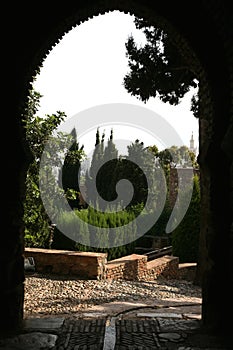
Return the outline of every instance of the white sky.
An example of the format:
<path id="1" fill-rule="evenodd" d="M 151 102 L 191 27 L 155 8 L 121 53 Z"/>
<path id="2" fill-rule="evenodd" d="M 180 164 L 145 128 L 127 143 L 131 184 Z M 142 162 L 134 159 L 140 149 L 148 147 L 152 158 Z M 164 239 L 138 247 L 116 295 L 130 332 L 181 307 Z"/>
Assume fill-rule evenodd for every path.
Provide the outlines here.
<path id="1" fill-rule="evenodd" d="M 129 70 L 125 46 L 128 36 L 133 34 L 139 44 L 143 44 L 145 40 L 143 33 L 135 28 L 132 16 L 118 11 L 114 11 L 107 14 L 98 16 L 79 25 L 66 34 L 46 58 L 34 84 L 34 88 L 43 95 L 38 115 L 42 116 L 62 111 L 70 118 L 86 109 L 103 104 L 114 103 L 124 103 L 138 105 L 154 111 L 169 122 L 180 137 L 185 145 L 189 146 L 190 137 L 193 131 L 196 148 L 198 145 L 198 121 L 190 111 L 190 102 L 193 92 L 189 92 L 178 106 L 173 106 L 163 103 L 158 99 L 152 98 L 145 104 L 128 93 L 123 86 L 123 78 Z M 139 128 L 113 125 L 114 139 L 127 137 L 133 141 L 137 138 L 147 146 L 157 142 Z M 96 127 L 91 131 L 87 133 L 79 139 L 79 131 L 77 126 L 78 142 L 84 145 L 84 150 L 88 153 L 94 147 Z M 101 130 L 106 129 L 106 140 L 109 136 L 108 127 L 99 125 Z"/>

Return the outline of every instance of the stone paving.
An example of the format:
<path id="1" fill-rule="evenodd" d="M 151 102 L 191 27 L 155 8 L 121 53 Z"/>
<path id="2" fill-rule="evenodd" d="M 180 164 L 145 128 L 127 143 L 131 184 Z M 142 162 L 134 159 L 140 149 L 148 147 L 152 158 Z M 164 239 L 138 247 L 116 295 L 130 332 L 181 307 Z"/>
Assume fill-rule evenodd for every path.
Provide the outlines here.
<path id="1" fill-rule="evenodd" d="M 192 333 L 193 330 L 197 329 L 199 325 L 197 320 L 191 320 L 163 319 L 157 318 L 150 320 L 119 320 L 116 324 L 116 339 L 115 350 L 138 349 L 180 349 L 193 349 L 193 347 L 187 347 L 187 341 L 188 335 Z"/>
<path id="2" fill-rule="evenodd" d="M 74 350 L 72 349 L 78 350 L 82 349 L 99 350 L 103 348 L 104 342 L 105 328 L 106 320 L 104 317 L 103 319 L 85 320 L 86 319 L 74 320 L 65 320 L 63 328 L 61 329 L 61 333 L 58 340 L 56 344 L 56 350 Z"/>
<path id="3" fill-rule="evenodd" d="M 92 350 L 150 350 L 154 349 L 167 350 L 233 350 L 233 343 L 228 339 L 221 339 L 215 336 L 208 336 L 201 331 L 201 323 L 200 314 L 195 313 L 197 306 L 189 306 L 189 309 L 183 305 L 183 309 L 167 307 L 158 309 L 137 307 L 126 310 L 114 315 L 108 315 L 104 313 L 85 312 L 85 313 L 70 317 L 54 317 L 30 318 L 25 320 L 24 327 L 21 333 L 12 337 L 0 338 L 0 350 Z"/>

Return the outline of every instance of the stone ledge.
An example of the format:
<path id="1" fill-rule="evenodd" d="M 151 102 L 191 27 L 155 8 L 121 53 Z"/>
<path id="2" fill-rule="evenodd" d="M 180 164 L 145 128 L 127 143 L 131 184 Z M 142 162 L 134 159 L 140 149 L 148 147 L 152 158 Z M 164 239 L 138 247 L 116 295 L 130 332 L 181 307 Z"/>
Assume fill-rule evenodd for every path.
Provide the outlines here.
<path id="1" fill-rule="evenodd" d="M 135 261 L 139 261 L 140 260 L 146 262 L 147 262 L 147 257 L 143 255 L 136 254 L 133 254 L 126 256 L 116 259 L 109 261 L 108 260 L 107 267 L 116 267 L 121 265 L 130 264 Z"/>
<path id="2" fill-rule="evenodd" d="M 87 252 L 83 252 L 64 250 L 49 249 L 37 248 L 25 248 L 25 253 L 28 253 L 32 252 L 33 254 L 37 253 L 41 253 L 45 254 L 58 255 L 60 254 L 65 255 L 70 255 L 74 256 L 74 255 L 82 257 L 81 256 L 87 257 L 85 256 L 94 257 L 103 257 L 103 254 L 106 258 L 108 254 L 104 253 Z M 26 255 L 30 256 L 28 254 Z"/>
<path id="3" fill-rule="evenodd" d="M 74 275 L 81 278 L 96 279 L 101 279 L 105 278 L 105 273 L 107 257 L 106 253 L 83 252 L 60 250 L 49 249 L 35 248 L 25 248 L 24 256 L 27 258 L 32 257 L 34 258 L 36 271 L 43 273 L 50 273 L 66 275 Z"/>
<path id="4" fill-rule="evenodd" d="M 179 265 L 178 272 L 178 276 L 177 278 L 186 280 L 190 281 L 194 281 L 197 267 L 197 263 L 180 263 Z"/>
<path id="5" fill-rule="evenodd" d="M 148 262 L 147 264 L 147 268 L 148 270 L 154 268 L 159 267 L 157 266 L 165 265 L 175 260 L 178 264 L 178 258 L 173 256 L 165 255 L 165 256 L 158 258 L 155 259 Z M 178 269 L 178 265 L 177 263 L 177 267 Z"/>

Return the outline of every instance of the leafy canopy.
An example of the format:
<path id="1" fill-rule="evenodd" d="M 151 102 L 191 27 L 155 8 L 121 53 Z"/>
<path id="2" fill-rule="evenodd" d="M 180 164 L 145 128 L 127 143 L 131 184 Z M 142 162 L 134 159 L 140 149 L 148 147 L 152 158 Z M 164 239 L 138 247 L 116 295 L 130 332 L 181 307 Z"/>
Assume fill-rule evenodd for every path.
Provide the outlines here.
<path id="1" fill-rule="evenodd" d="M 169 36 L 164 30 L 150 26 L 145 19 L 135 18 L 135 24 L 137 29 L 141 29 L 144 33 L 147 41 L 144 46 L 138 47 L 132 35 L 128 39 L 126 43 L 126 55 L 128 59 L 128 63 L 130 70 L 125 76 L 123 80 L 123 85 L 130 94 L 135 96 L 145 102 L 151 97 L 159 97 L 163 102 L 167 102 L 173 105 L 177 105 L 187 92 L 192 88 L 198 88 L 197 74 L 192 69 L 184 57 L 177 48 Z M 198 117 L 198 94 L 194 94 L 192 98 L 191 109 L 196 117 Z"/>

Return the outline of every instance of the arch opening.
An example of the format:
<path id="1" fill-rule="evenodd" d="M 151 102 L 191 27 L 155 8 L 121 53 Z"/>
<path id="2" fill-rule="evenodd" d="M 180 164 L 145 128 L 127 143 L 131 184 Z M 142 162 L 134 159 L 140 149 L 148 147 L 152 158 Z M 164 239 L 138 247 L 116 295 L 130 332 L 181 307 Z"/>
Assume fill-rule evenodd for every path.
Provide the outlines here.
<path id="1" fill-rule="evenodd" d="M 173 34 L 175 33 L 171 34 L 175 37 L 177 42 L 180 42 L 180 38 L 178 34 Z M 69 49 L 67 46 L 66 58 L 71 56 L 72 55 L 72 51 L 71 53 L 67 50 Z M 101 95 L 100 93 L 100 97 L 94 99 L 94 103 L 97 103 L 98 99 L 102 100 L 101 99 Z M 65 40 L 65 36 L 66 38 L 65 34 L 62 40 L 61 40 L 59 44 L 57 44 L 57 47 L 58 49 L 61 42 L 61 41 Z M 64 85 L 68 86 L 69 82 L 70 81 L 66 80 Z M 100 17 L 107 16 L 105 15 L 100 15 L 94 18 L 97 20 L 99 16 Z M 148 131 L 148 127 L 147 130 L 147 135 L 146 133 L 144 137 L 148 137 L 149 136 Z M 71 35 L 75 28 L 66 34 L 70 34 Z M 168 144 L 165 146 L 169 147 L 169 146 L 173 146 L 173 142 L 169 145 Z M 166 28 L 166 25 L 165 25 L 162 20 L 162 26 Z M 110 14 L 115 12 L 111 12 L 106 15 L 109 15 L 111 22 L 111 19 Z M 120 15 L 127 16 L 123 13 L 119 12 Z M 67 74 L 68 71 L 65 71 L 68 76 L 70 77 L 69 73 Z M 116 59 L 115 65 L 120 62 L 118 62 Z M 81 24 L 76 27 L 77 28 L 81 26 L 83 25 Z M 62 96 L 61 96 L 57 99 L 61 100 Z M 118 99 L 117 102 L 121 102 L 122 101 Z M 123 17 L 121 18 L 121 22 L 122 24 Z M 57 81 L 59 81 L 59 78 L 56 77 Z M 58 56 L 59 54 L 59 49 L 57 52 Z M 127 128 L 126 124 L 125 126 L 124 124 L 124 128 Z M 130 132 L 132 132 L 133 128 L 131 128 Z M 98 58 L 95 57 L 95 61 L 97 59 L 98 61 Z M 49 86 L 50 90 L 52 89 L 51 85 L 50 87 Z M 113 126 L 114 125 L 110 125 L 111 129 Z M 49 66 L 51 67 L 54 65 L 52 64 Z M 96 132 L 95 128 L 94 130 L 94 134 Z M 163 145 L 159 147 L 163 147 L 165 145 Z M 135 253 L 135 251 L 130 252 L 133 253 Z M 84 49 L 85 45 L 81 50 Z M 114 67 L 111 67 L 111 71 L 113 68 Z M 105 99 L 103 102 L 106 103 Z M 155 142 L 158 142 L 158 140 L 154 141 Z M 90 34 L 90 38 L 91 36 L 93 34 Z M 178 39 L 176 36 L 176 35 L 179 37 Z M 82 94 L 81 96 L 81 101 L 82 99 Z M 123 96 L 123 102 L 124 100 L 125 96 L 124 98 Z M 188 107 L 187 109 L 186 107 L 186 113 L 187 111 Z M 88 138 L 89 137 L 90 139 L 90 136 L 86 137 Z M 150 144 L 146 145 L 149 146 L 150 146 Z M 42 66 L 42 70 L 43 72 L 43 68 Z M 136 103 L 135 101 L 134 99 L 134 103 Z M 77 126 L 77 130 L 78 132 L 78 128 Z M 131 141 L 133 142 L 133 138 Z M 125 53 L 121 54 L 124 55 L 124 54 Z M 89 84 L 86 85 L 89 86 Z M 51 98 L 53 98 L 52 95 Z M 83 107 L 80 108 L 83 109 Z M 55 109 L 58 110 L 58 108 Z M 98 127 L 98 125 L 95 126 Z M 91 21 L 93 20 L 88 20 Z M 85 54 L 84 57 L 86 54 L 85 52 Z M 49 59 L 49 54 L 48 57 Z M 106 62 L 108 61 L 107 59 Z M 88 67 L 88 62 L 87 65 Z M 85 86 L 84 89 L 85 91 Z M 105 94 L 107 91 L 106 89 L 106 91 Z M 61 110 L 60 107 L 59 109 Z M 85 146 L 84 149 L 85 151 Z M 169 30 L 171 30 L 170 28 Z M 124 41 L 123 43 L 125 43 Z M 75 59 L 77 59 L 76 57 Z M 53 76 L 55 76 L 54 74 Z M 75 96 L 77 96 L 76 94 Z M 136 135 L 135 137 L 137 137 Z M 80 139 L 79 141 L 81 141 Z M 143 139 L 142 141 L 144 141 Z M 180 144 L 179 146 L 181 146 Z M 142 39 L 143 41 L 143 38 Z M 184 43 L 183 44 L 184 46 Z M 104 80 L 104 77 L 103 78 Z M 62 82 L 61 83 L 62 85 Z M 49 91 L 48 92 L 49 94 Z M 153 101 L 152 102 L 153 104 Z M 74 112 L 73 113 L 74 115 Z M 78 126 L 78 123 L 77 124 Z M 129 126 L 129 123 L 128 124 Z M 106 126 L 105 127 L 106 129 Z M 93 138 L 93 135 L 92 136 Z M 152 147 L 152 144 L 151 145 Z"/>
<path id="2" fill-rule="evenodd" d="M 204 262 L 206 275 L 207 277 L 204 282 L 204 297 L 206 301 L 203 311 L 203 320 L 204 324 L 212 323 L 210 327 L 215 327 L 218 322 L 213 320 L 212 312 L 221 306 L 214 307 L 213 296 L 210 291 L 211 279 L 213 261 L 217 261 L 214 247 L 210 247 L 213 242 L 212 237 L 210 240 L 206 232 L 217 232 L 213 225 L 214 221 L 210 210 L 214 206 L 216 206 L 217 198 L 220 194 L 221 186 L 218 187 L 214 195 L 211 194 L 208 183 L 213 185 L 216 174 L 221 175 L 219 171 L 213 176 L 213 169 L 216 171 L 213 161 L 209 157 L 210 148 L 216 149 L 213 140 L 218 142 L 219 146 L 218 136 L 220 139 L 226 128 L 226 125 L 222 127 L 221 134 L 217 135 L 216 126 L 219 110 L 218 99 L 216 95 L 216 89 L 210 89 L 209 84 L 214 86 L 213 77 L 206 78 L 205 70 L 210 74 L 211 69 L 203 69 L 193 53 L 196 51 L 190 50 L 179 35 L 173 38 L 179 42 L 179 47 L 186 52 L 192 64 L 196 67 L 200 77 L 200 89 L 201 103 L 200 107 L 202 116 L 200 123 L 200 137 L 199 141 L 200 153 L 199 157 L 201 168 L 203 172 L 202 183 L 203 198 L 202 203 L 203 230 L 202 238 L 204 241 L 204 260 L 207 254 L 207 261 Z M 85 20 L 90 17 L 90 14 L 98 14 L 113 9 L 109 6 L 101 5 L 93 11 L 93 9 L 85 10 L 85 13 L 80 11 L 78 16 L 63 16 L 67 20 L 59 22 L 65 24 L 57 27 L 57 29 L 53 32 L 48 41 L 41 39 L 45 44 L 42 49 L 34 51 L 34 60 L 30 60 L 30 68 L 22 79 L 23 85 L 23 94 L 27 95 L 27 88 L 31 81 L 31 77 L 35 75 L 42 57 L 48 48 L 52 47 L 58 38 L 67 32 L 67 28 L 71 28 L 77 20 Z M 148 10 L 143 6 L 135 5 L 135 14 L 146 18 L 153 23 L 155 18 L 153 9 Z M 192 43 L 193 43 L 205 65 L 206 62 L 203 56 L 202 47 L 198 46 L 194 35 Z M 226 233 L 229 226 L 229 212 L 226 213 L 227 219 L 224 228 Z M 118 7 L 125 12 L 130 12 L 127 4 Z M 164 18 L 172 19 L 171 12 L 174 9 L 170 9 Z M 161 25 L 166 22 L 165 27 L 167 30 L 170 28 L 166 21 L 161 20 Z M 229 165 L 224 158 L 223 164 L 229 170 Z M 192 34 L 188 30 L 184 33 L 188 36 Z M 166 13 L 162 7 L 158 12 Z M 226 237 L 222 242 L 226 242 L 229 238 Z M 218 208 L 214 207 L 215 214 Z M 178 23 L 178 18 L 173 22 Z M 25 173 L 25 167 L 23 167 L 23 173 Z M 221 150 L 218 155 L 222 156 Z M 224 188 L 225 194 L 227 186 Z M 228 177 L 227 182 L 230 182 Z M 175 13 L 178 13 L 178 9 Z"/>

